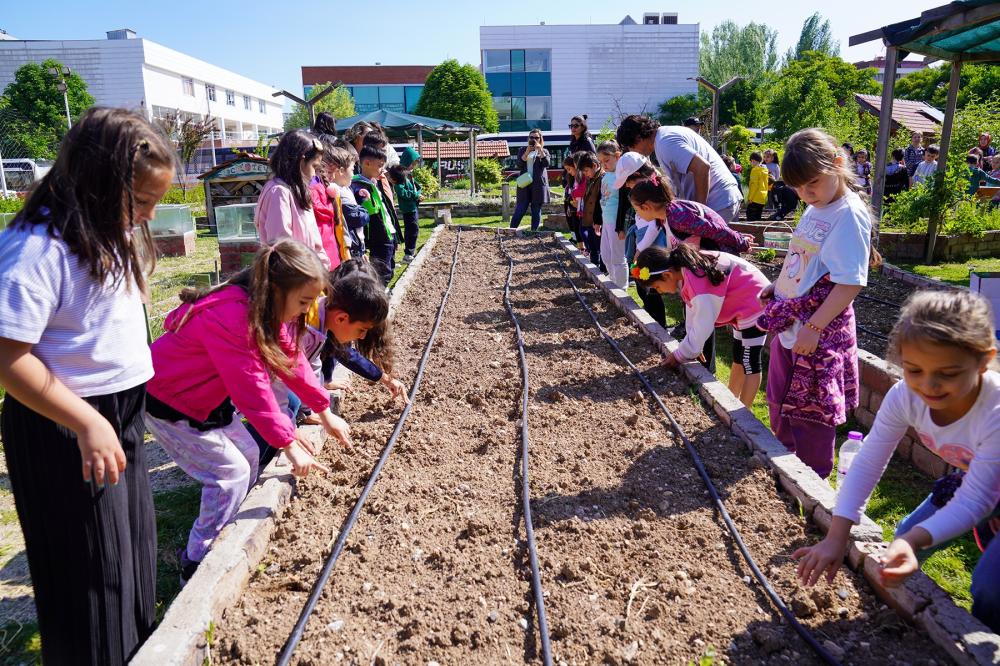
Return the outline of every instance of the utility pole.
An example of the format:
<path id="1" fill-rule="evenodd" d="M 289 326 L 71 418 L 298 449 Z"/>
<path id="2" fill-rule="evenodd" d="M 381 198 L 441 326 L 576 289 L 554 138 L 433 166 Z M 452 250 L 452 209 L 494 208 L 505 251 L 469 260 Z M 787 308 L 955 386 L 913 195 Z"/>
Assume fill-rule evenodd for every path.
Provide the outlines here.
<path id="1" fill-rule="evenodd" d="M 744 77 L 735 77 L 720 86 L 716 86 L 703 77 L 699 76 L 692 79 L 689 76 L 689 80 L 694 80 L 711 92 L 713 97 L 712 106 L 711 139 L 713 148 L 718 150 L 719 144 L 718 123 L 719 125 L 719 110 L 721 102 L 721 94 L 735 83 L 741 80 Z"/>
<path id="2" fill-rule="evenodd" d="M 71 74 L 71 70 L 68 66 L 64 66 L 61 71 L 57 67 L 52 67 L 48 70 L 51 75 L 58 78 L 57 89 L 63 94 L 65 111 L 68 129 L 72 128 L 71 116 L 68 101 L 68 87 L 65 78 Z"/>
<path id="3" fill-rule="evenodd" d="M 284 96 L 306 107 L 308 111 L 310 120 L 310 130 L 315 123 L 315 115 L 314 106 L 322 99 L 334 91 L 337 84 L 332 84 L 316 96 L 309 100 L 303 99 L 285 90 L 273 93 L 272 97 Z"/>

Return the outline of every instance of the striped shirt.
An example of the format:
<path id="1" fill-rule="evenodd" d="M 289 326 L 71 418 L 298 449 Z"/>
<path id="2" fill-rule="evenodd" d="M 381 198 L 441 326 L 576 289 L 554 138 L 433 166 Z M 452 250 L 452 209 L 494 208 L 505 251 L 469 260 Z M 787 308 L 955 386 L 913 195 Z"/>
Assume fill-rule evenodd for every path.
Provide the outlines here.
<path id="1" fill-rule="evenodd" d="M 153 371 L 140 295 L 134 284 L 129 289 L 123 280 L 116 288 L 99 285 L 61 239 L 50 237 L 45 224 L 27 225 L 16 224 L 0 233 L 0 337 L 32 344 L 32 353 L 42 361 L 56 377 L 78 396 L 86 397 L 116 393 L 142 384 L 152 377 Z"/>

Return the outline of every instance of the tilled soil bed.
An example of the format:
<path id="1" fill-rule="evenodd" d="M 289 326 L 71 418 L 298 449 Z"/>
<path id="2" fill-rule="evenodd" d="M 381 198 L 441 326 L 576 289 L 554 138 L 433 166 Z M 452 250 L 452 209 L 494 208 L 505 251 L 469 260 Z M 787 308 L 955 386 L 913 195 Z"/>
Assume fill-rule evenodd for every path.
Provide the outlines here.
<path id="1" fill-rule="evenodd" d="M 504 242 L 516 260 L 511 299 L 524 331 L 530 383 L 531 484 L 539 559 L 556 664 L 625 663 L 687 664 L 714 649 L 718 663 L 819 663 L 769 602 L 735 548 L 686 453 L 632 375 L 598 333 L 557 269 L 554 244 L 513 238 Z M 538 663 L 540 650 L 520 508 L 518 460 L 521 381 L 513 329 L 501 300 L 507 269 L 495 235 L 464 231 L 452 293 L 413 413 L 321 598 L 292 664 Z M 571 271 L 606 327 L 651 380 L 702 456 L 755 558 L 800 619 L 848 663 L 943 664 L 949 660 L 935 645 L 879 603 L 860 578 L 843 568 L 833 585 L 806 591 L 796 586 L 791 551 L 818 538 L 762 467 L 698 401 L 676 374 L 659 369 L 657 351 L 595 288 Z M 323 455 L 338 471 L 304 479 L 241 603 L 226 613 L 213 635 L 213 660 L 225 663 L 273 663 L 301 609 L 332 542 L 399 415 L 382 390 L 358 383 L 348 396 L 345 416 L 353 424 L 356 452 L 350 456 L 328 447 Z M 456 231 L 443 235 L 405 298 L 393 325 L 401 375 L 412 378 L 447 280 Z"/>

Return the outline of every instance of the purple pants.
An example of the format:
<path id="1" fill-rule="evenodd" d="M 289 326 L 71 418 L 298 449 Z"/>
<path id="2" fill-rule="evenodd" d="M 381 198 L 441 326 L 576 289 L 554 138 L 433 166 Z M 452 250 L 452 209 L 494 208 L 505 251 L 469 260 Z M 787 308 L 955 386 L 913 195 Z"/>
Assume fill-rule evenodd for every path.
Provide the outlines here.
<path id="1" fill-rule="evenodd" d="M 794 366 L 795 354 L 781 344 L 779 337 L 775 336 L 771 344 L 766 392 L 769 409 L 771 427 L 779 441 L 824 479 L 828 477 L 833 468 L 836 431 L 834 427 L 812 421 L 782 416 L 781 407 L 792 380 L 792 373 Z"/>

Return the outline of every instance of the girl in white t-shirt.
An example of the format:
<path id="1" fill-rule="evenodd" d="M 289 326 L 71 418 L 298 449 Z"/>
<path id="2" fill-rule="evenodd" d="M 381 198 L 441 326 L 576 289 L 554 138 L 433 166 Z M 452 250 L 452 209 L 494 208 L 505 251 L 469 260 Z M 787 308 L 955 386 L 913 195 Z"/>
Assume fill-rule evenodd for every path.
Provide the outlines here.
<path id="1" fill-rule="evenodd" d="M 141 116 L 125 110 L 93 107 L 76 122 L 63 141 L 54 166 L 31 193 L 18 217 L 0 236 L 0 383 L 6 390 L 0 429 L 17 514 L 24 534 L 45 663 L 124 664 L 151 633 L 155 620 L 156 526 L 144 447 L 144 404 L 147 382 L 153 374 L 142 301 L 155 254 L 147 224 L 175 176 L 175 148 Z"/>
<path id="2" fill-rule="evenodd" d="M 817 545 L 798 549 L 793 556 L 801 560 L 797 572 L 803 584 L 812 585 L 825 573 L 831 583 L 843 558 L 852 524 L 858 522 L 868 498 L 884 471 L 900 439 L 912 427 L 926 448 L 962 472 L 942 478 L 922 504 L 898 524 L 895 537 L 882 561 L 881 576 L 884 584 L 895 587 L 918 569 L 921 557 L 977 526 L 977 539 L 985 550 L 972 575 L 973 614 L 995 631 L 1000 630 L 1000 539 L 993 538 L 1000 495 L 1000 373 L 990 369 L 996 357 L 995 327 L 989 304 L 982 297 L 966 292 L 921 292 L 914 295 L 904 307 L 890 338 L 890 352 L 902 367 L 904 379 L 888 392 L 839 492 L 831 527 L 826 537 Z"/>

